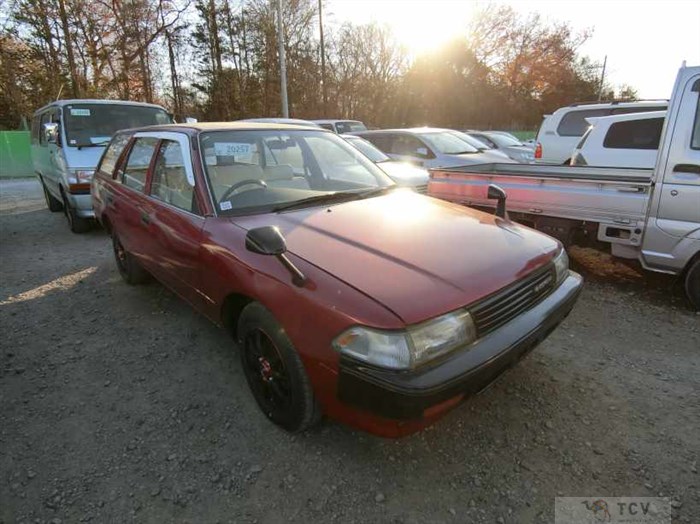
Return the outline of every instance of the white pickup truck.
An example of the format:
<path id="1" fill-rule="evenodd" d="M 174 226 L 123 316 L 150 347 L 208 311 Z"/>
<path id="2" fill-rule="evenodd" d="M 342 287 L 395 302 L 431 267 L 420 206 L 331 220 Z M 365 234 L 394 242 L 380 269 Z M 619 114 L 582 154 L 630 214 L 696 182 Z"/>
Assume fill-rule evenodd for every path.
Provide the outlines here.
<path id="1" fill-rule="evenodd" d="M 544 231 L 568 244 L 579 233 L 583 232 L 611 245 L 612 255 L 638 260 L 645 269 L 682 276 L 687 296 L 696 308 L 700 308 L 700 67 L 684 67 L 679 71 L 669 105 L 654 169 L 604 168 L 506 164 L 488 164 L 430 170 L 428 195 L 470 206 L 492 208 L 496 197 L 503 192 L 487 188 L 494 184 L 506 191 L 510 218 Z"/>

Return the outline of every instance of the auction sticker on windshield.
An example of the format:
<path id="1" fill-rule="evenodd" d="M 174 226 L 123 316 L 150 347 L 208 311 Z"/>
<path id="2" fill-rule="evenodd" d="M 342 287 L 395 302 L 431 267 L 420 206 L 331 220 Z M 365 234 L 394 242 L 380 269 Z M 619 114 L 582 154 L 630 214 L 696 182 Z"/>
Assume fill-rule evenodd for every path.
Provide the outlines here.
<path id="1" fill-rule="evenodd" d="M 221 142 L 216 142 L 214 145 L 214 151 L 217 156 L 227 156 L 250 155 L 251 149 L 251 144 L 247 143 Z"/>
<path id="2" fill-rule="evenodd" d="M 71 116 L 91 116 L 91 110 L 86 108 L 71 108 L 70 111 Z"/>

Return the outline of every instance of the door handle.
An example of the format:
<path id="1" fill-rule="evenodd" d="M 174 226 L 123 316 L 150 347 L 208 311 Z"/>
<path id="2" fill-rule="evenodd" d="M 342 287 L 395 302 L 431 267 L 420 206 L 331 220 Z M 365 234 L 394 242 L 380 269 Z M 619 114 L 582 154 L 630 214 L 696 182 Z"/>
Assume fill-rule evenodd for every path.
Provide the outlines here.
<path id="1" fill-rule="evenodd" d="M 151 219 L 147 212 L 141 212 L 140 217 L 143 224 L 147 225 L 151 223 Z"/>
<path id="2" fill-rule="evenodd" d="M 694 164 L 676 164 L 673 169 L 673 172 L 698 174 L 700 176 L 700 165 Z"/>

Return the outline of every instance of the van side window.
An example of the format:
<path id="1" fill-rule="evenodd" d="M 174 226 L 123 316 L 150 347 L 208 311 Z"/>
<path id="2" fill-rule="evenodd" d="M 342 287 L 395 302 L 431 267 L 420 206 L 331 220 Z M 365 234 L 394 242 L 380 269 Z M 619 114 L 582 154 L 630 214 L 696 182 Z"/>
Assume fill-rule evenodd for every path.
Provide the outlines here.
<path id="1" fill-rule="evenodd" d="M 579 137 L 584 134 L 589 125 L 585 118 L 607 116 L 611 114 L 611 109 L 590 109 L 588 110 L 576 110 L 566 113 L 562 118 L 557 128 L 557 133 L 561 136 L 566 136 Z"/>
<path id="2" fill-rule="evenodd" d="M 664 118 L 649 118 L 649 119 L 625 121 L 615 123 L 611 125 L 605 137 L 603 144 L 604 148 L 651 150 L 658 149 L 663 126 Z"/>
<path id="3" fill-rule="evenodd" d="M 181 147 L 179 142 L 170 140 L 162 140 L 155 162 L 150 194 L 155 198 L 178 208 L 191 212 L 195 212 L 194 197 L 194 187 L 188 181 Z"/>
<path id="4" fill-rule="evenodd" d="M 690 147 L 695 150 L 700 150 L 700 95 L 699 93 L 696 109 L 692 135 Z"/>
<path id="5" fill-rule="evenodd" d="M 35 115 L 32 120 L 31 131 L 31 144 L 38 144 L 40 139 L 39 132 L 40 134 L 40 115 Z"/>
<path id="6" fill-rule="evenodd" d="M 158 141 L 158 138 L 148 137 L 141 137 L 136 139 L 130 151 L 126 166 L 122 175 L 122 183 L 127 186 L 142 192 L 144 191 L 149 166 Z"/>
<path id="7" fill-rule="evenodd" d="M 116 164 L 124 148 L 129 140 L 130 136 L 125 134 L 119 134 L 113 138 L 105 151 L 98 166 L 97 171 L 101 171 L 107 174 L 111 177 L 113 175 Z"/>
<path id="8" fill-rule="evenodd" d="M 48 123 L 50 115 L 49 112 L 44 112 L 46 113 L 41 114 L 40 118 L 39 133 L 39 143 L 42 145 L 46 145 L 46 138 L 44 132 L 44 124 Z"/>

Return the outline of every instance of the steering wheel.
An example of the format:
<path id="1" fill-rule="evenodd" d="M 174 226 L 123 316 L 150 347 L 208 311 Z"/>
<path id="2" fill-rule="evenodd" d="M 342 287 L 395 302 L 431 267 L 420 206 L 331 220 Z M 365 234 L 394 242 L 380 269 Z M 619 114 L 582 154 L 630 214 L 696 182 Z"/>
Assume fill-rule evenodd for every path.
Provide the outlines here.
<path id="1" fill-rule="evenodd" d="M 236 183 L 227 189 L 219 200 L 220 203 L 228 199 L 234 191 L 246 185 L 257 185 L 267 189 L 267 185 L 264 181 L 257 179 L 247 179 Z"/>

